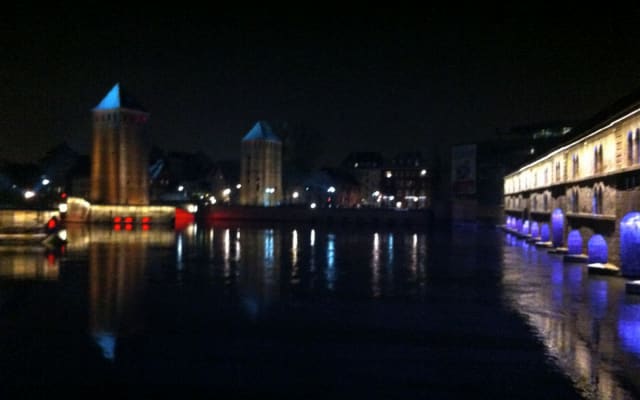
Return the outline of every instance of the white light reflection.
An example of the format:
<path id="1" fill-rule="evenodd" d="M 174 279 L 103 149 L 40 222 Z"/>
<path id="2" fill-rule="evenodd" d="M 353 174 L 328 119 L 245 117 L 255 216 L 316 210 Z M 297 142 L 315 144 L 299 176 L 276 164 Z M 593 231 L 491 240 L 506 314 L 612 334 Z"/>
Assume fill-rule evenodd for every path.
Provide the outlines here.
<path id="1" fill-rule="evenodd" d="M 182 271 L 183 267 L 183 234 L 179 233 L 177 238 L 176 247 L 176 252 L 177 256 L 176 261 L 177 269 Z"/>
<path id="2" fill-rule="evenodd" d="M 241 256 L 241 247 L 240 234 L 240 230 L 238 230 L 236 234 L 235 249 L 235 256 L 234 261 L 238 262 L 240 260 Z"/>
<path id="3" fill-rule="evenodd" d="M 298 235 L 297 230 L 294 229 L 292 232 L 291 256 L 291 262 L 292 266 L 291 275 L 291 284 L 295 284 L 299 283 L 298 272 Z"/>
<path id="4" fill-rule="evenodd" d="M 372 274 L 371 287 L 373 297 L 380 297 L 380 259 L 379 234 L 375 232 L 373 239 L 372 259 L 371 264 L 371 270 Z"/>
<path id="5" fill-rule="evenodd" d="M 230 233 L 228 228 L 224 230 L 223 239 L 223 248 L 224 256 L 223 254 L 224 264 L 224 275 L 225 279 L 229 278 L 230 274 L 230 265 L 229 261 L 230 255 Z"/>
<path id="6" fill-rule="evenodd" d="M 412 236 L 412 240 L 410 256 L 410 265 L 409 263 L 410 278 L 411 282 L 416 280 L 417 272 L 418 248 L 418 241 L 417 234 L 414 233 Z"/>
<path id="7" fill-rule="evenodd" d="M 224 257 L 225 261 L 229 260 L 230 256 L 230 232 L 228 228 L 224 230 L 223 243 Z"/>
<path id="8" fill-rule="evenodd" d="M 312 274 L 315 270 L 315 230 L 311 228 L 310 237 L 310 249 L 309 270 Z M 313 287 L 313 278 L 311 281 Z"/>
<path id="9" fill-rule="evenodd" d="M 214 229 L 212 228 L 210 228 L 208 237 L 209 243 L 208 253 L 209 255 L 209 259 L 214 259 L 215 252 L 214 239 Z"/>
<path id="10" fill-rule="evenodd" d="M 298 234 L 295 228 L 292 232 L 292 243 L 291 248 L 292 262 L 292 266 L 295 268 L 297 266 L 298 258 Z"/>

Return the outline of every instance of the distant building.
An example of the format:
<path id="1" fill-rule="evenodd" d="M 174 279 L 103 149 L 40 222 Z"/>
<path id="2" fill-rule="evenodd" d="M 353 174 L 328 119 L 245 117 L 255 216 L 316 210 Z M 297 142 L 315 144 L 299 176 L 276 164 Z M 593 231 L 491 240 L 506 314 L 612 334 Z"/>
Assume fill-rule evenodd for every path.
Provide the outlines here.
<path id="1" fill-rule="evenodd" d="M 148 157 L 146 147 L 143 143 L 143 134 L 149 115 L 146 110 L 117 84 L 111 90 L 93 110 L 93 137 L 91 175 L 91 191 L 90 200 L 97 204 L 144 205 L 149 204 L 148 183 Z"/>
<path id="2" fill-rule="evenodd" d="M 241 144 L 241 177 L 240 204 L 256 206 L 274 206 L 279 205 L 283 198 L 282 175 L 282 141 L 272 130 L 268 123 L 259 120 L 254 126 L 244 137 Z"/>
<path id="3" fill-rule="evenodd" d="M 575 122 L 551 122 L 517 126 L 503 132 L 498 132 L 494 139 L 473 143 L 462 143 L 452 146 L 450 164 L 451 217 L 455 220 L 483 220 L 497 222 L 501 219 L 503 204 L 503 181 L 506 171 L 512 170 L 526 162 L 536 159 L 549 150 L 572 137 L 576 133 Z"/>
<path id="4" fill-rule="evenodd" d="M 382 205 L 387 207 L 404 208 L 426 208 L 430 206 L 430 190 L 431 172 L 427 166 L 427 163 L 420 152 L 403 152 L 396 155 L 387 166 L 383 169 L 382 178 L 380 184 L 380 197 Z"/>
<path id="5" fill-rule="evenodd" d="M 381 153 L 375 152 L 351 152 L 342 163 L 342 168 L 350 172 L 359 184 L 359 188 L 360 204 L 364 206 L 372 206 L 377 205 L 377 196 L 380 188 L 382 169 L 384 163 L 384 159 Z"/>

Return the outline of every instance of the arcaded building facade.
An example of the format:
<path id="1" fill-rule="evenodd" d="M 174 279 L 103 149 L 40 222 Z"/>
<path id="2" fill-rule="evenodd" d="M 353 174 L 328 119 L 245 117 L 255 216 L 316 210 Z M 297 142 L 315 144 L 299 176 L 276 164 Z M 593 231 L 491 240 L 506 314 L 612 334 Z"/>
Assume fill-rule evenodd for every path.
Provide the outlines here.
<path id="1" fill-rule="evenodd" d="M 640 276 L 640 92 L 620 101 L 594 118 L 590 126 L 585 128 L 570 142 L 561 146 L 506 176 L 504 182 L 504 192 L 505 222 L 508 227 L 552 243 L 554 247 L 566 248 L 569 254 L 587 255 L 589 262 L 609 263 L 619 267 L 623 276 L 633 277 Z"/>
<path id="2" fill-rule="evenodd" d="M 150 115 L 129 95 L 117 83 L 93 111 L 93 132 L 90 199 L 92 203 L 120 205 L 149 205 L 148 184 L 148 150 L 144 142 L 145 127 Z"/>
<path id="3" fill-rule="evenodd" d="M 254 126 L 244 137 L 241 144 L 241 175 L 240 204 L 254 206 L 276 206 L 280 204 L 283 196 L 282 177 L 282 141 L 272 130 L 267 122 L 259 121 Z"/>

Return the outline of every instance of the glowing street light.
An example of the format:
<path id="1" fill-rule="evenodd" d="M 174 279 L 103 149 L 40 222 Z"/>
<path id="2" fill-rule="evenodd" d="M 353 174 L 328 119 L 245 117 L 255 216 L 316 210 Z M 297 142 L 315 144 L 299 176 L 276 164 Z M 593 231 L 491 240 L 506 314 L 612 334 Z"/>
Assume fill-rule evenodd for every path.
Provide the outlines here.
<path id="1" fill-rule="evenodd" d="M 231 192 L 231 189 L 229 188 L 225 188 L 227 189 L 224 189 L 222 193 L 223 193 L 224 196 L 229 196 Z"/>
<path id="2" fill-rule="evenodd" d="M 310 208 L 313 209 L 315 209 L 317 206 L 315 202 L 314 202 L 310 204 Z"/>
<path id="3" fill-rule="evenodd" d="M 242 185 L 241 184 L 237 184 L 236 187 L 236 189 L 241 189 Z"/>
<path id="4" fill-rule="evenodd" d="M 297 199 L 299 197 L 299 193 L 296 191 L 295 190 L 292 194 L 292 198 L 295 199 Z"/>
<path id="5" fill-rule="evenodd" d="M 35 192 L 31 190 L 26 190 L 24 193 L 24 198 L 26 199 L 30 199 L 34 197 L 35 197 Z"/>
<path id="6" fill-rule="evenodd" d="M 181 192 L 184 190 L 184 186 L 183 185 L 179 185 L 181 186 L 178 186 L 178 191 Z"/>
<path id="7" fill-rule="evenodd" d="M 334 186 L 330 186 L 327 190 L 328 193 L 335 193 L 336 190 Z"/>
<path id="8" fill-rule="evenodd" d="M 426 169 L 422 169 L 420 173 L 420 176 L 425 176 L 427 175 L 427 171 Z"/>
<path id="9" fill-rule="evenodd" d="M 43 178 L 41 182 L 43 186 L 45 186 L 49 184 L 50 182 L 50 180 L 46 178 Z"/>

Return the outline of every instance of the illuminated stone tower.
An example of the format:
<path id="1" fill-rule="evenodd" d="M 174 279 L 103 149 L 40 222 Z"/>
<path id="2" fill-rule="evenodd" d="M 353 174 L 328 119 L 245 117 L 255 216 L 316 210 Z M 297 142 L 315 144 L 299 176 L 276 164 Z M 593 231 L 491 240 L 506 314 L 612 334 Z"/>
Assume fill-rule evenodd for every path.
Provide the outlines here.
<path id="1" fill-rule="evenodd" d="M 282 142 L 267 123 L 259 120 L 242 140 L 241 153 L 241 185 L 240 204 L 258 206 L 275 206 L 280 204 L 283 192 L 282 183 Z"/>
<path id="2" fill-rule="evenodd" d="M 147 149 L 143 142 L 143 135 L 149 114 L 131 97 L 117 83 L 111 90 L 93 110 L 93 133 L 91 187 L 90 200 L 94 203 L 102 204 L 145 205 L 149 204 L 148 188 Z"/>

